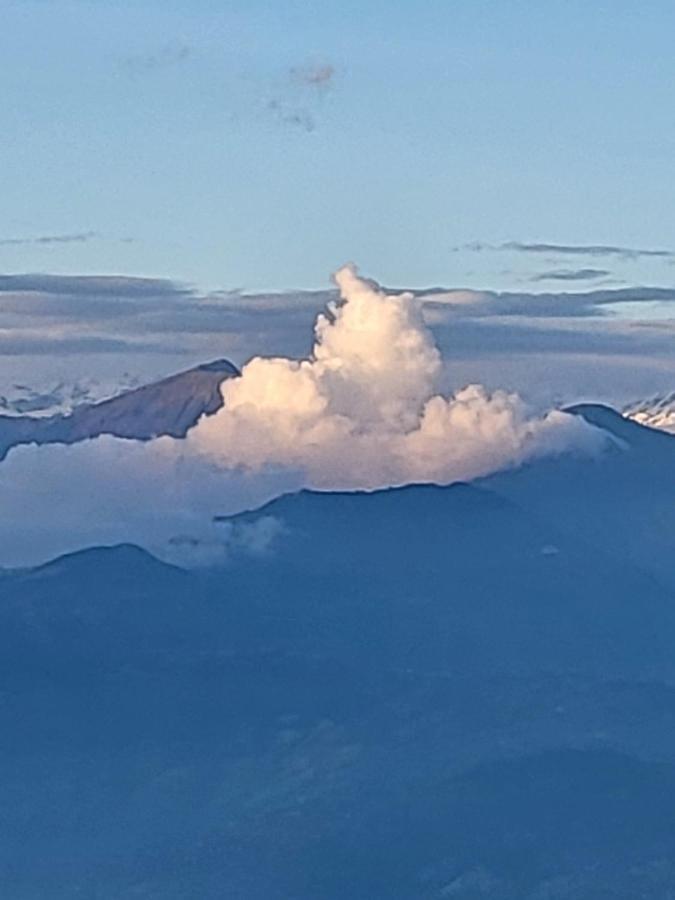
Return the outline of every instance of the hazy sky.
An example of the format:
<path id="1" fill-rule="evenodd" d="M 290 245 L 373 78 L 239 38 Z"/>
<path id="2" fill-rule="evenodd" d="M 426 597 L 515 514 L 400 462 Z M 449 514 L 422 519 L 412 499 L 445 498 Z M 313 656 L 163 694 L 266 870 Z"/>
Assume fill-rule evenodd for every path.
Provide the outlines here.
<path id="1" fill-rule="evenodd" d="M 675 122 L 673 114 L 675 7 L 670 0 L 591 2 L 587 0 L 368 0 L 331 2 L 290 0 L 163 0 L 159 2 L 1 0 L 0 171 L 0 272 L 106 273 L 171 277 L 207 288 L 323 287 L 330 272 L 349 258 L 387 284 L 515 288 L 536 281 L 537 289 L 617 283 L 672 285 L 673 258 L 620 252 L 675 248 Z"/>

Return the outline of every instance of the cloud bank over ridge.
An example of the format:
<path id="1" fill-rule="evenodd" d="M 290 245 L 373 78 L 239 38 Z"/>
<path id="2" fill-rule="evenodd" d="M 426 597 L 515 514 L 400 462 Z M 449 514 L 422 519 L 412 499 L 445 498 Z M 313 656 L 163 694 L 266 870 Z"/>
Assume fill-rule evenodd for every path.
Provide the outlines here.
<path id="1" fill-rule="evenodd" d="M 340 294 L 316 320 L 314 350 L 304 359 L 257 357 L 244 366 L 241 377 L 222 383 L 225 407 L 213 416 L 202 418 L 183 441 L 162 437 L 146 444 L 104 437 L 73 446 L 17 447 L 0 466 L 0 496 L 5 512 L 0 564 L 25 564 L 88 544 L 131 540 L 170 558 L 175 547 L 209 547 L 223 555 L 232 536 L 224 535 L 220 545 L 213 517 L 251 507 L 285 491 L 308 487 L 323 489 L 369 489 L 420 481 L 444 483 L 467 480 L 545 455 L 573 451 L 591 455 L 603 447 L 604 436 L 580 419 L 557 411 L 534 414 L 517 395 L 472 384 L 448 396 L 438 391 L 443 359 L 422 316 L 421 302 L 411 293 L 388 294 L 348 265 L 334 275 Z"/>
<path id="2" fill-rule="evenodd" d="M 227 357 L 240 367 L 255 355 L 306 358 L 311 351 L 312 328 L 317 315 L 339 296 L 335 289 L 273 291 L 253 293 L 240 289 L 202 291 L 190 284 L 164 279 L 123 276 L 32 274 L 0 275 L 0 381 L 2 395 L 11 395 L 17 383 L 43 396 L 54 392 L 60 384 L 75 385 L 95 377 L 113 385 L 123 372 L 140 382 L 149 382 L 216 358 Z M 448 393 L 471 381 L 508 390 L 544 406 L 564 405 L 583 399 L 622 405 L 638 397 L 671 391 L 675 380 L 675 287 L 611 287 L 596 279 L 596 289 L 578 291 L 576 279 L 560 279 L 551 283 L 568 289 L 542 292 L 481 290 L 443 286 L 419 287 L 413 290 L 443 358 L 442 391 Z M 408 285 L 389 289 L 389 293 L 401 293 Z"/>

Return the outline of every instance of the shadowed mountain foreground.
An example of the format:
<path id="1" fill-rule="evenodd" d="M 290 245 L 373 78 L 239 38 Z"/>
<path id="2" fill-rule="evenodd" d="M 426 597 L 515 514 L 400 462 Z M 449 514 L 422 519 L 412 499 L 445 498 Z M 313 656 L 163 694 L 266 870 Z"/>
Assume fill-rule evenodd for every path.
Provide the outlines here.
<path id="1" fill-rule="evenodd" d="M 415 486 L 373 493 L 298 493 L 228 521 L 234 530 L 272 520 L 277 525 L 266 548 L 235 554 L 225 569 L 184 572 L 129 546 L 85 550 L 33 570 L 5 572 L 0 581 L 1 818 L 0 869 L 6 899 L 49 898 L 308 900 L 448 898 L 520 900 L 663 897 L 675 890 L 675 597 L 667 563 L 655 567 L 631 532 L 651 479 L 663 478 L 675 461 L 671 442 L 638 427 L 633 450 L 619 447 L 603 463 L 564 457 L 493 477 L 482 486 Z M 623 517 L 596 534 L 588 511 L 620 486 Z M 624 482 L 649 462 L 640 482 Z"/>

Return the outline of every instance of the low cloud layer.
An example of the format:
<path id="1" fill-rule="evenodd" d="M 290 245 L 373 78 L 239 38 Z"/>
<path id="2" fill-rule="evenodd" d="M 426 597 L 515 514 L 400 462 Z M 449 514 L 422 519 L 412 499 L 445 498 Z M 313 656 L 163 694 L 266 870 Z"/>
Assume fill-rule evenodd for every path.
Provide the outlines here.
<path id="1" fill-rule="evenodd" d="M 228 357 L 241 368 L 254 354 L 303 358 L 311 351 L 312 325 L 317 314 L 338 296 L 336 290 L 290 291 L 251 293 L 241 290 L 202 292 L 188 285 L 166 279 L 113 276 L 17 274 L 0 276 L 0 393 L 7 393 L 12 383 L 22 383 L 41 393 L 51 392 L 58 382 L 74 383 L 95 376 L 112 382 L 125 371 L 143 382 L 217 358 Z M 438 288 L 414 291 L 424 318 L 442 352 L 445 391 L 472 380 L 525 393 L 529 399 L 573 401 L 580 397 L 620 404 L 635 397 L 671 389 L 675 383 L 675 287 L 606 287 L 589 291 L 575 291 L 576 281 L 559 281 L 572 288 L 564 291 L 496 291 Z M 626 373 L 633 369 L 635 383 L 626 385 Z"/>
<path id="2" fill-rule="evenodd" d="M 639 286 L 623 288 L 600 288 L 584 291 L 550 291 L 544 292 L 451 290 L 447 291 L 437 290 L 422 294 L 426 309 L 436 312 L 440 310 L 467 318 L 480 316 L 503 317 L 517 317 L 521 319 L 578 319 L 586 317 L 599 319 L 605 316 L 607 309 L 630 304 L 635 310 L 638 319 L 640 306 L 646 310 L 654 303 L 673 304 L 672 309 L 675 318 L 675 287 L 645 287 Z M 609 325 L 609 321 L 605 318 L 603 325 Z"/>
<path id="3" fill-rule="evenodd" d="M 388 294 L 348 266 L 335 275 L 340 295 L 316 320 L 314 350 L 304 359 L 255 357 L 243 369 L 241 377 L 223 382 L 224 408 L 212 417 L 204 417 L 182 441 L 163 437 L 145 444 L 105 437 L 70 447 L 19 447 L 0 466 L 0 497 L 5 513 L 0 564 L 27 563 L 90 543 L 132 540 L 170 558 L 190 547 L 228 552 L 233 536 L 218 534 L 212 518 L 253 506 L 282 492 L 306 486 L 323 489 L 375 488 L 420 481 L 444 483 L 470 479 L 546 455 L 568 452 L 600 453 L 606 438 L 582 420 L 558 411 L 535 414 L 514 394 L 473 384 L 448 396 L 438 390 L 443 359 L 423 318 L 421 302 L 412 293 Z"/>
<path id="4" fill-rule="evenodd" d="M 0 295 L 13 292 L 32 293 L 39 293 L 49 296 L 83 296 L 93 298 L 128 298 L 151 297 L 163 298 L 181 296 L 191 293 L 187 288 L 167 279 L 161 279 L 125 276 L 53 275 L 52 274 L 30 274 L 0 275 Z"/>

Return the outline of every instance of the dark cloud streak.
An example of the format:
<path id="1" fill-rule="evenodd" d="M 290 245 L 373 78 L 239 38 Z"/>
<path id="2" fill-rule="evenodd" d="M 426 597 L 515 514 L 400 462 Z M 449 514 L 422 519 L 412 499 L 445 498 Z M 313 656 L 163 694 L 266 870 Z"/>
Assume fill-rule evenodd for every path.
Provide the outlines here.
<path id="1" fill-rule="evenodd" d="M 56 357 L 85 354 L 150 354 L 175 355 L 183 352 L 182 348 L 176 346 L 145 341 L 133 341 L 96 335 L 90 336 L 55 337 L 46 335 L 0 334 L 0 353 L 7 356 L 23 356 L 48 355 Z"/>
<path id="2" fill-rule="evenodd" d="M 632 261 L 642 258 L 652 258 L 675 259 L 675 251 L 657 248 L 633 248 L 614 245 L 593 244 L 585 245 L 563 244 L 539 242 L 532 242 L 511 241 L 498 244 L 492 244 L 480 242 L 474 242 L 453 249 L 457 251 L 463 250 L 475 252 L 508 251 L 529 254 L 548 254 L 568 256 L 613 257 L 628 261 Z"/>
<path id="3" fill-rule="evenodd" d="M 47 235 L 32 237 L 20 237 L 4 238 L 0 239 L 0 246 L 15 246 L 65 244 L 80 243 L 86 243 L 99 237 L 99 233 L 92 231 L 66 234 Z"/>
<path id="4" fill-rule="evenodd" d="M 132 298 L 139 297 L 175 297 L 192 295 L 191 290 L 169 279 L 162 279 L 112 275 L 108 276 L 58 275 L 37 273 L 31 274 L 0 275 L 0 295 L 9 292 L 32 292 L 50 295 L 84 295 L 90 297 Z"/>
<path id="5" fill-rule="evenodd" d="M 561 269 L 548 271 L 536 274 L 530 280 L 531 282 L 554 281 L 586 281 L 595 280 L 611 276 L 611 271 L 604 269 L 583 268 L 579 269 Z"/>

